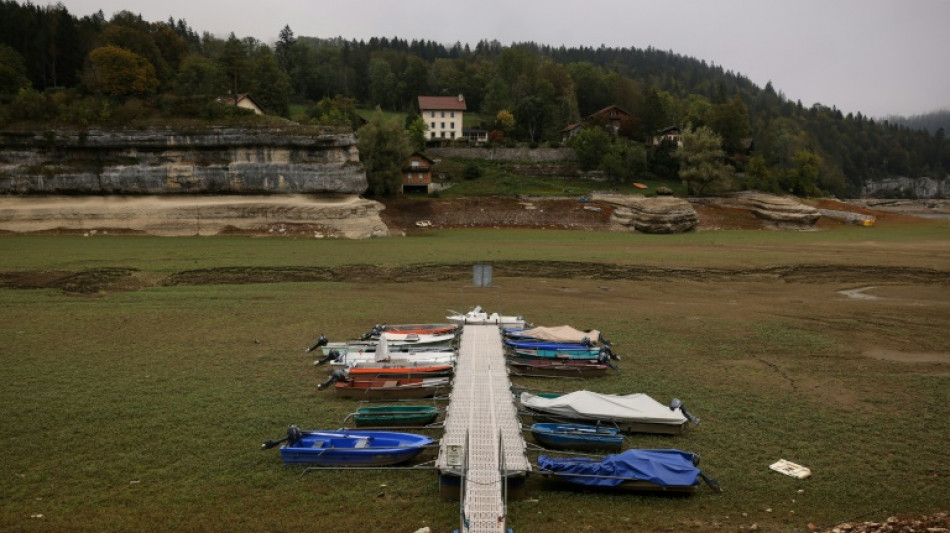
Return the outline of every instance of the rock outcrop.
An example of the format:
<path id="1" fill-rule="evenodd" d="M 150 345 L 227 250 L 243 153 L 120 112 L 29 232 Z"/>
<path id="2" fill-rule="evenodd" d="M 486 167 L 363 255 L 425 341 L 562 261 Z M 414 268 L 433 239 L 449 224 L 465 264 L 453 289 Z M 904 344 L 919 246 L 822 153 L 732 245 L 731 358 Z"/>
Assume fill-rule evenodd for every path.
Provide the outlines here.
<path id="1" fill-rule="evenodd" d="M 0 133 L 0 196 L 0 224 L 0 231 L 23 232 L 143 233 L 159 235 L 209 235 L 227 233 L 278 234 L 355 238 L 382 236 L 389 233 L 379 215 L 383 204 L 358 197 L 367 189 L 367 180 L 359 159 L 355 135 L 309 130 L 217 129 L 184 133 L 166 130 Z"/>
<path id="2" fill-rule="evenodd" d="M 122 194 L 126 195 L 199 194 L 362 194 L 367 188 L 366 177 L 359 160 L 355 136 L 351 134 L 323 133 L 313 135 L 277 130 L 222 129 L 184 133 L 166 130 L 0 133 L 0 194 Z"/>
<path id="3" fill-rule="evenodd" d="M 775 229 L 796 230 L 810 230 L 821 216 L 818 210 L 812 207 L 801 203 L 794 198 L 756 193 L 740 193 L 731 197 L 722 199 L 719 203 L 726 206 L 748 209 L 768 226 Z"/>
<path id="4" fill-rule="evenodd" d="M 379 216 L 383 204 L 353 195 L 338 196 L 280 195 L 178 196 L 164 195 L 160 196 L 55 196 L 33 197 L 10 196 L 0 197 L 0 231 L 20 233 L 80 233 L 89 235 L 108 233 L 133 233 L 168 236 L 238 234 L 304 236 L 311 237 L 361 238 L 387 236 L 389 231 Z"/>
<path id="5" fill-rule="evenodd" d="M 612 225 L 618 229 L 634 230 L 646 233 L 665 234 L 689 232 L 698 225 L 698 218 L 696 212 L 686 200 L 670 196 L 658 197 L 649 197 L 603 194 L 596 194 L 591 197 L 592 201 L 608 203 L 614 207 L 611 217 Z"/>

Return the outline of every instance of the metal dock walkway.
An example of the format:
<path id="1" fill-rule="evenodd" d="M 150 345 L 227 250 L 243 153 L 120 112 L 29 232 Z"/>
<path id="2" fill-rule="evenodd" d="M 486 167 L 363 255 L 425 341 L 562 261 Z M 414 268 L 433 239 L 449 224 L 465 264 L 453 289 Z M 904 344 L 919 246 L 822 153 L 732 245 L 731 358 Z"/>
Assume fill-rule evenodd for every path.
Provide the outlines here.
<path id="1" fill-rule="evenodd" d="M 465 325 L 462 332 L 453 389 L 445 417 L 444 432 L 436 465 L 440 472 L 440 489 L 444 495 L 457 490 L 461 501 L 461 532 L 505 532 L 507 489 L 513 485 L 522 485 L 531 467 L 525 452 L 525 443 L 510 387 L 500 328 L 496 325 Z"/>

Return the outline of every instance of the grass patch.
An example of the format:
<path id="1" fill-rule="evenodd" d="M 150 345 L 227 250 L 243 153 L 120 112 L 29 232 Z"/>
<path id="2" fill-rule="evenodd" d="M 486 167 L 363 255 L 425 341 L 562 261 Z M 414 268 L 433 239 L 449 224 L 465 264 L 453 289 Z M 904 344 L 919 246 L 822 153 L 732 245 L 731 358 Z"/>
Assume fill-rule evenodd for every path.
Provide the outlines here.
<path id="1" fill-rule="evenodd" d="M 335 340 L 356 337 L 374 323 L 441 321 L 446 309 L 480 304 L 525 316 L 537 324 L 600 328 L 616 345 L 622 370 L 598 381 L 516 380 L 516 385 L 533 390 L 645 392 L 663 402 L 678 396 L 704 421 L 701 427 L 677 437 L 632 436 L 630 446 L 686 449 L 703 455 L 702 466 L 726 487 L 722 495 L 705 490 L 689 498 L 566 491 L 531 475 L 527 499 L 510 503 L 507 525 L 518 531 L 738 530 L 755 524 L 767 531 L 804 531 L 808 524 L 829 525 L 867 513 L 869 520 L 945 509 L 950 496 L 945 446 L 950 417 L 950 375 L 940 363 L 899 363 L 859 357 L 863 343 L 914 352 L 950 346 L 950 289 L 945 283 L 891 283 L 887 298 L 864 302 L 837 295 L 838 283 L 820 280 L 739 282 L 721 281 L 498 277 L 495 290 L 462 289 L 456 280 L 421 283 L 327 282 L 157 286 L 135 291 L 78 296 L 51 289 L 21 290 L 0 287 L 0 325 L 4 386 L 0 391 L 3 443 L 0 530 L 137 530 L 240 530 L 411 531 L 427 525 L 439 532 L 458 527 L 458 503 L 440 501 L 434 472 L 322 472 L 298 478 L 301 469 L 282 467 L 276 450 L 259 451 L 261 441 L 281 436 L 290 422 L 310 428 L 336 428 L 356 404 L 315 390 L 323 375 L 302 352 L 322 331 Z M 438 231 L 422 237 L 345 241 L 294 239 L 7 236 L 0 238 L 0 272 L 132 268 L 156 277 L 183 270 L 227 266 L 262 266 L 453 263 L 478 260 L 571 261 L 658 265 L 668 268 L 821 263 L 851 265 L 856 259 L 841 249 L 858 250 L 863 264 L 949 266 L 945 224 L 932 227 L 852 228 L 820 233 L 721 232 L 663 237 L 612 233 L 515 231 Z M 782 457 L 813 468 L 814 478 L 801 482 L 770 471 L 767 465 Z"/>

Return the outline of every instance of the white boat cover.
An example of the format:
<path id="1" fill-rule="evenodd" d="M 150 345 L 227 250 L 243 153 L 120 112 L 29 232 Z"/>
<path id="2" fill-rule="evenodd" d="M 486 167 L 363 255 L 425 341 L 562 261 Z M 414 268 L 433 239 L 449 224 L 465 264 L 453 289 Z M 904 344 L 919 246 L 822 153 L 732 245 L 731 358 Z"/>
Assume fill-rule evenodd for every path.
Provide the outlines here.
<path id="1" fill-rule="evenodd" d="M 597 330 L 591 330 L 588 332 L 578 330 L 568 325 L 551 327 L 537 327 L 517 332 L 521 335 L 529 336 L 533 338 L 555 342 L 566 343 L 583 343 L 584 339 L 588 339 L 591 343 L 595 344 L 600 342 L 600 332 Z"/>
<path id="2" fill-rule="evenodd" d="M 572 419 L 609 420 L 619 423 L 632 422 L 677 425 L 685 424 L 687 420 L 680 409 L 673 410 L 643 393 L 624 395 L 603 394 L 583 390 L 570 393 L 554 398 L 546 398 L 525 392 L 521 394 L 521 402 L 524 406 L 537 411 Z"/>
<path id="3" fill-rule="evenodd" d="M 387 335 L 384 331 L 384 333 L 380 334 L 379 339 L 376 350 L 374 354 L 374 361 L 380 362 L 381 361 L 386 361 L 390 359 L 389 344 Z"/>

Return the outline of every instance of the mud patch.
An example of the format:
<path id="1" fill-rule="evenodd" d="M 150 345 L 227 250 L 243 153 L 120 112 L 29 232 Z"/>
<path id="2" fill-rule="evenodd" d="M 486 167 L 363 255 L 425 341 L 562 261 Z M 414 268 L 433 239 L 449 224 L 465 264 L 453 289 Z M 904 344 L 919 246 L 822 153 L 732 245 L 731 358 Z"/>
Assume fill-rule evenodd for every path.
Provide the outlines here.
<path id="1" fill-rule="evenodd" d="M 950 352 L 905 352 L 881 348 L 870 348 L 863 351 L 862 355 L 875 359 L 907 363 L 937 363 L 950 364 Z"/>
<path id="2" fill-rule="evenodd" d="M 471 263 L 456 264 L 421 263 L 406 265 L 349 265 L 334 267 L 285 266 L 281 267 L 227 267 L 180 271 L 163 278 L 145 281 L 145 275 L 132 268 L 118 267 L 78 271 L 36 272 L 0 272 L 0 287 L 32 289 L 39 288 L 59 288 L 66 292 L 87 294 L 102 291 L 120 291 L 137 290 L 149 286 L 314 282 L 332 282 L 389 283 L 468 280 L 471 274 Z M 746 269 L 710 268 L 673 268 L 599 263 L 544 261 L 499 261 L 493 263 L 495 278 L 537 278 L 583 280 L 730 282 L 857 283 L 950 284 L 950 273 L 933 269 L 906 267 L 874 267 L 827 265 L 800 265 Z M 562 291 L 570 292 L 571 287 L 560 286 Z"/>
<path id="3" fill-rule="evenodd" d="M 879 297 L 871 294 L 866 294 L 865 291 L 871 290 L 877 288 L 873 286 L 868 286 L 859 288 L 838 291 L 838 293 L 849 297 L 854 299 L 873 300 L 879 299 Z"/>

